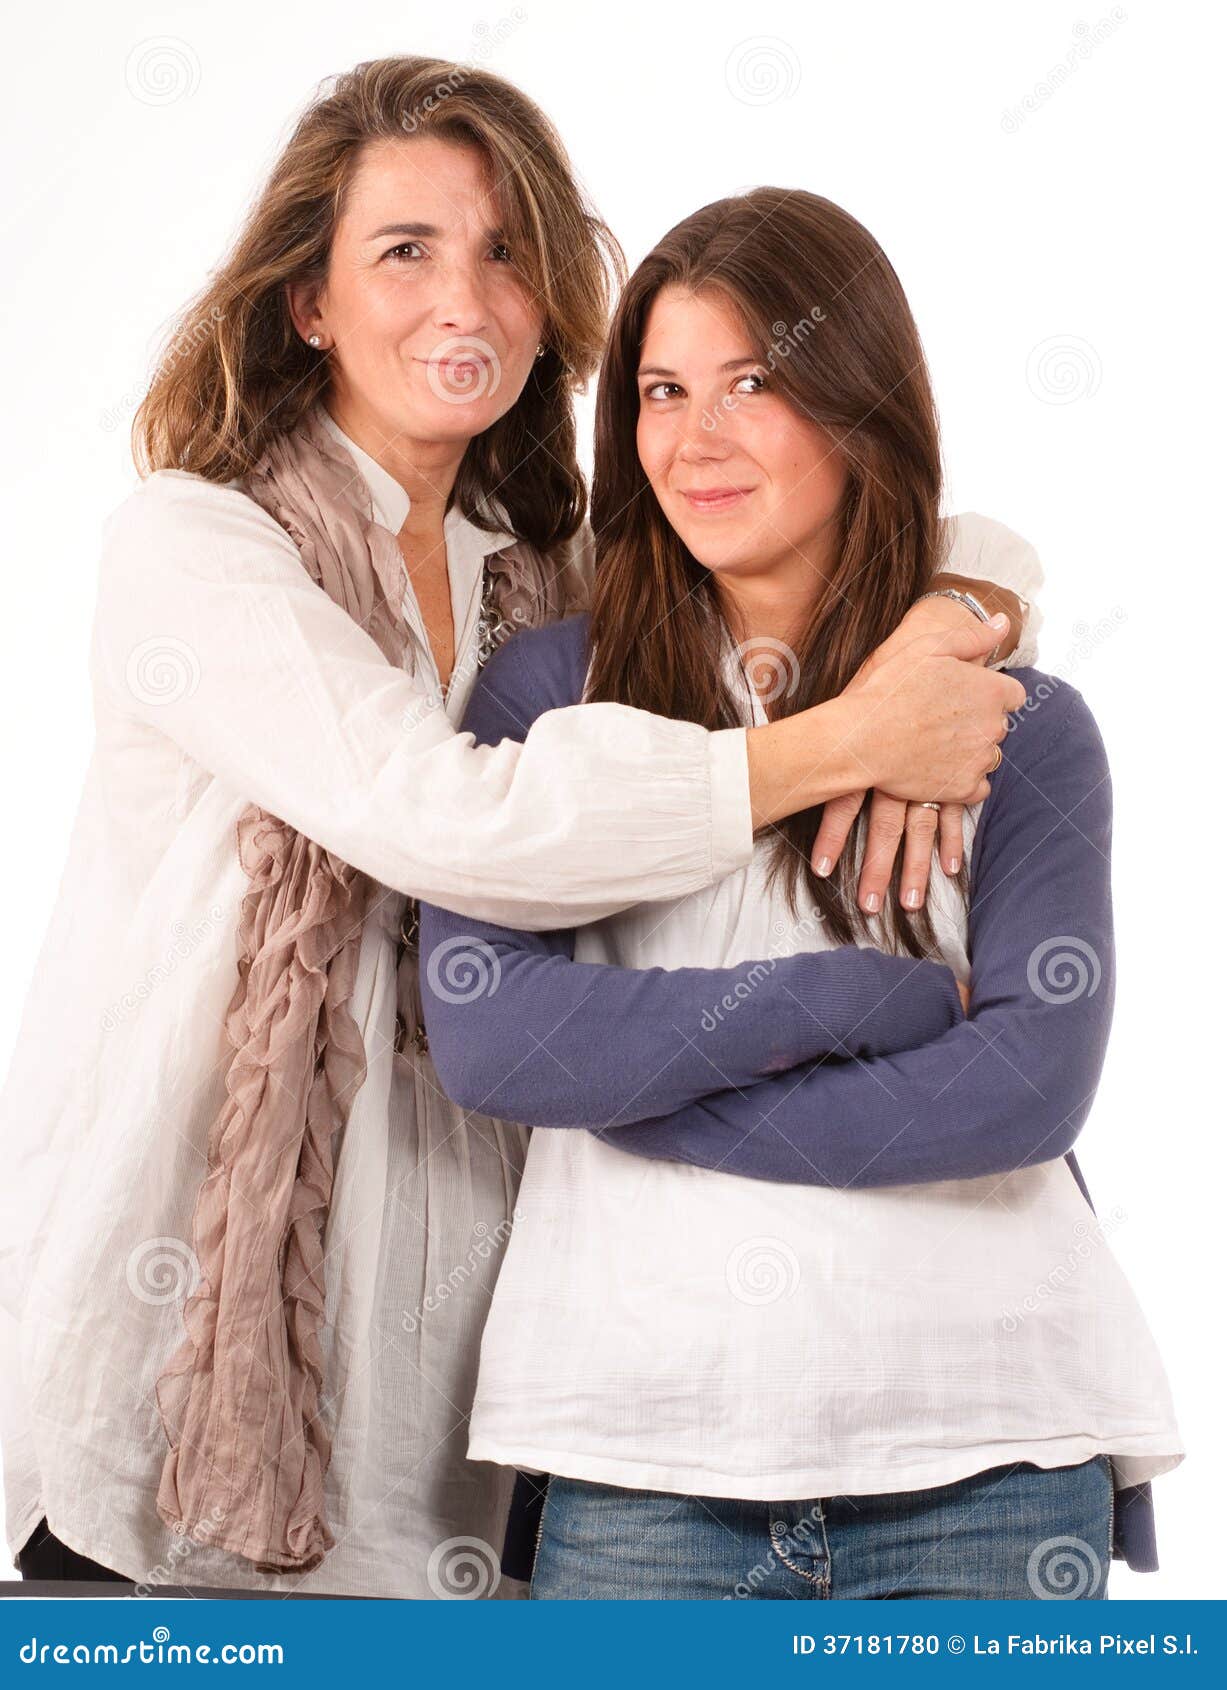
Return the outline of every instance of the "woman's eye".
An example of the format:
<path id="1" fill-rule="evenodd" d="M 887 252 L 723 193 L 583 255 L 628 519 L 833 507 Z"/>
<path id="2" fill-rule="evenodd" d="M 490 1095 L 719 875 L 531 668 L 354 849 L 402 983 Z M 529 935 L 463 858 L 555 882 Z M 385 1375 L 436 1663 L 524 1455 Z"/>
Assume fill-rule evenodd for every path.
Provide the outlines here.
<path id="1" fill-rule="evenodd" d="M 664 381 L 652 385 L 643 391 L 644 399 L 651 399 L 657 397 L 671 397 L 681 391 L 679 383 Z M 665 390 L 671 390 L 666 396 Z"/>
<path id="2" fill-rule="evenodd" d="M 414 241 L 409 241 L 389 250 L 385 257 L 401 262 L 409 261 L 403 256 L 409 253 L 412 248 L 416 254 L 422 250 L 421 243 Z"/>
<path id="3" fill-rule="evenodd" d="M 753 372 L 741 378 L 735 384 L 735 389 L 745 392 L 756 393 L 766 391 L 766 379 L 759 374 Z M 756 384 L 746 390 L 744 386 L 745 382 Z"/>
<path id="4" fill-rule="evenodd" d="M 505 243 L 497 243 L 491 248 L 491 252 L 498 258 L 500 262 L 511 263 L 511 256 L 509 248 Z"/>

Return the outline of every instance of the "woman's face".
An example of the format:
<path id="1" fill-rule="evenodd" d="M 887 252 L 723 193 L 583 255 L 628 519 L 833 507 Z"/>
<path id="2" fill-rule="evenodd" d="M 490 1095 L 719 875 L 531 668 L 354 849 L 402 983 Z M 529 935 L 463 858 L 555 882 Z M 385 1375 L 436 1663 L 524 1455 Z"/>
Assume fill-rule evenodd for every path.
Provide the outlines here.
<path id="1" fill-rule="evenodd" d="M 464 441 L 486 430 L 514 405 L 532 368 L 544 318 L 501 243 L 498 198 L 490 191 L 487 161 L 478 147 L 424 136 L 371 143 L 361 155 L 334 238 L 326 284 L 313 303 L 298 290 L 290 292 L 297 325 L 303 334 L 319 333 L 329 351 L 333 396 L 347 420 L 363 421 L 386 440 Z"/>
<path id="2" fill-rule="evenodd" d="M 739 313 L 720 293 L 694 294 L 671 286 L 660 291 L 649 310 L 640 358 L 637 445 L 641 464 L 666 517 L 695 559 L 729 585 L 757 577 L 788 588 L 791 600 L 813 598 L 826 574 L 847 471 L 828 433 L 786 403 L 754 349 Z"/>

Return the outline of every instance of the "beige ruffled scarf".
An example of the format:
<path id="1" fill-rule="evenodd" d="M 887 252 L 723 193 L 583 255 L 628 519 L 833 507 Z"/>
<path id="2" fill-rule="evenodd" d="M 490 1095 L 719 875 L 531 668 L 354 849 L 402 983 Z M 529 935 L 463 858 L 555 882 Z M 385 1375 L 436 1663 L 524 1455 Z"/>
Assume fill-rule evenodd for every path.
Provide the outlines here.
<path id="1" fill-rule="evenodd" d="M 183 1311 L 187 1335 L 157 1381 L 158 1404 L 169 1445 L 157 1496 L 158 1514 L 176 1531 L 241 1555 L 263 1572 L 306 1572 L 318 1565 L 334 1542 L 324 1513 L 324 1479 L 330 1456 L 328 1412 L 321 1412 L 324 1236 L 333 1182 L 333 1136 L 343 1127 L 366 1072 L 363 1038 L 350 1010 L 364 917 L 378 883 L 253 804 L 238 821 L 237 852 L 251 883 L 240 908 L 237 985 L 225 1018 L 230 1054 L 224 1105 L 208 1136 L 207 1169 L 195 1210 L 193 1241 L 202 1279 Z M 391 665 L 412 665 L 410 633 L 400 611 L 407 577 L 396 539 L 374 520 L 368 490 L 353 461 L 312 412 L 296 430 L 273 443 L 244 487 L 293 537 L 310 578 L 368 632 Z M 552 622 L 582 604 L 586 584 L 569 560 L 558 567 L 522 541 L 486 558 L 482 651 L 519 628 Z"/>

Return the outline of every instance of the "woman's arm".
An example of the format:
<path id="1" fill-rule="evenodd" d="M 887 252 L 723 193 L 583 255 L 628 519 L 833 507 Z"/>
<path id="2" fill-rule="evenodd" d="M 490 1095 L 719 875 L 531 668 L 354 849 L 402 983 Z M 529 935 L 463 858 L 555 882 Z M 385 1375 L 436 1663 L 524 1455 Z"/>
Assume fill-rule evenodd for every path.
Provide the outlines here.
<path id="1" fill-rule="evenodd" d="M 369 634 L 310 579 L 288 534 L 245 493 L 166 470 L 147 481 L 111 517 L 101 564 L 94 648 L 95 685 L 128 755 L 138 756 L 146 736 L 163 735 L 220 780 L 390 888 L 462 906 L 481 919 L 544 927 L 589 920 L 643 898 L 676 896 L 707 885 L 748 861 L 753 844 L 744 730 L 714 733 L 615 705 L 555 712 L 541 720 L 527 747 L 515 742 L 480 748 L 453 727 L 424 680 L 389 664 Z"/>
<path id="2" fill-rule="evenodd" d="M 782 1065 L 789 1045 L 811 1042 L 813 1056 L 907 1049 L 925 1041 L 918 1016 L 938 1014 L 942 1031 L 958 1019 L 945 995 L 953 983 L 947 969 L 927 978 L 914 962 L 856 948 L 757 961 L 731 969 L 628 970 L 573 962 L 573 930 L 537 935 L 467 921 L 430 906 L 422 907 L 423 994 L 432 1054 L 447 1091 L 462 1106 L 534 1126 L 594 1126 L 637 1121 L 657 1110 L 664 1115 L 719 1085 L 737 1088 Z M 479 681 L 463 727 L 484 744 L 532 722 L 532 698 L 510 676 L 488 670 Z M 892 977 L 871 972 L 877 964 L 902 965 L 905 975 Z"/>
<path id="3" fill-rule="evenodd" d="M 646 897 L 671 898 L 707 886 L 750 860 L 754 821 L 782 815 L 848 788 L 867 759 L 876 777 L 902 767 L 911 720 L 940 717 L 952 697 L 967 705 L 956 733 L 936 730 L 921 764 L 972 785 L 984 743 L 977 733 L 998 709 L 1004 679 L 942 656 L 915 663 L 887 697 L 842 708 L 838 699 L 788 722 L 781 741 L 760 728 L 752 761 L 744 728 L 713 732 L 613 703 L 554 709 L 549 676 L 534 677 L 540 715 L 526 741 L 480 747 L 454 729 L 422 681 L 389 664 L 369 635 L 310 579 L 285 531 L 239 489 L 164 470 L 145 482 L 111 518 L 100 573 L 93 656 L 98 701 L 110 709 L 124 755 L 139 756 L 143 735 L 163 735 L 224 783 L 386 885 L 497 922 L 547 929 L 597 918 Z"/>
<path id="4" fill-rule="evenodd" d="M 624 1151 L 779 1181 L 849 1188 L 976 1177 L 1054 1159 L 1068 1153 L 1089 1111 L 1102 1068 L 1112 1014 L 1115 977 L 1110 883 L 1111 785 L 1102 739 L 1081 694 L 1052 677 L 1028 671 L 1033 698 L 1014 724 L 979 823 L 973 851 L 969 941 L 972 975 L 971 1017 L 921 1048 L 869 1060 L 811 1065 L 697 1102 L 666 1119 L 598 1130 L 598 1135 Z"/>
<path id="5" fill-rule="evenodd" d="M 943 964 L 896 957 L 857 946 L 747 962 L 731 968 L 634 969 L 573 961 L 574 930 L 532 933 L 484 924 L 423 903 L 420 928 L 421 990 L 431 1055 L 446 1093 L 462 1107 L 533 1127 L 602 1127 L 672 1113 L 695 1099 L 728 1086 L 744 1086 L 818 1056 L 867 1056 L 904 1049 L 940 1035 L 963 1016 L 954 975 Z M 466 727 L 481 737 L 486 715 L 478 698 L 466 717 Z"/>
<path id="6" fill-rule="evenodd" d="M 963 1015 L 956 983 L 948 967 L 857 947 L 754 960 L 729 968 L 633 969 L 574 961 L 574 929 L 537 933 L 485 924 L 424 902 L 420 914 L 421 992 L 432 1057 L 447 1093 L 463 1107 L 531 1126 L 597 1127 L 672 1112 L 695 1098 L 729 1085 L 744 1085 L 818 1055 L 870 1055 L 923 1043 L 953 1025 Z M 516 639 L 484 667 L 476 682 L 462 725 L 482 745 L 529 732 L 536 706 L 531 675 L 570 670 L 572 693 L 581 692 L 586 665 L 583 623 L 578 621 Z M 533 656 L 532 665 L 510 664 L 512 646 Z"/>

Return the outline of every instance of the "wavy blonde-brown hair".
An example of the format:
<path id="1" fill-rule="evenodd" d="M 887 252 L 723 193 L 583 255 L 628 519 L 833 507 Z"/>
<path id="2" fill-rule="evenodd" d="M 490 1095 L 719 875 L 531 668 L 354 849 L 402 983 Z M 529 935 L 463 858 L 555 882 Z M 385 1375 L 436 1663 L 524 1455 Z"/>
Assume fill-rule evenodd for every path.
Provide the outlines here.
<path id="1" fill-rule="evenodd" d="M 169 330 L 159 363 L 133 425 L 133 455 L 141 475 L 172 467 L 224 482 L 249 473 L 272 438 L 291 429 L 329 389 L 328 356 L 307 346 L 292 324 L 287 285 L 325 281 L 334 234 L 362 153 L 368 143 L 430 135 L 478 146 L 488 160 L 513 261 L 544 312 L 544 347 L 515 406 L 468 445 L 453 499 L 469 518 L 500 528 L 486 501 L 494 489 L 515 533 L 543 548 L 572 536 L 584 519 L 588 495 L 576 457 L 574 397 L 599 365 L 613 288 L 625 277 L 625 261 L 614 235 L 587 203 L 556 130 L 537 105 L 515 86 L 483 68 L 409 55 L 367 62 L 324 84 L 299 120 L 224 262 Z"/>

